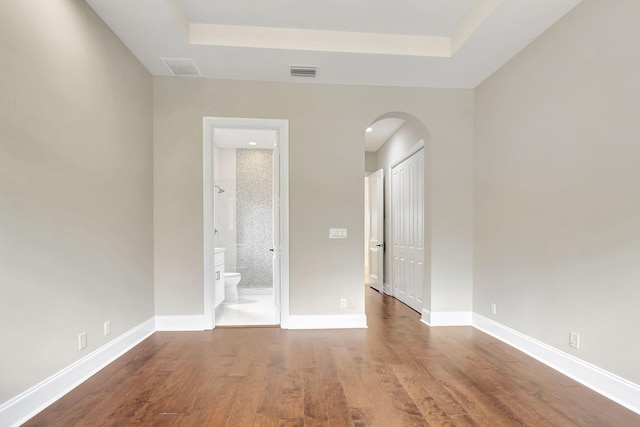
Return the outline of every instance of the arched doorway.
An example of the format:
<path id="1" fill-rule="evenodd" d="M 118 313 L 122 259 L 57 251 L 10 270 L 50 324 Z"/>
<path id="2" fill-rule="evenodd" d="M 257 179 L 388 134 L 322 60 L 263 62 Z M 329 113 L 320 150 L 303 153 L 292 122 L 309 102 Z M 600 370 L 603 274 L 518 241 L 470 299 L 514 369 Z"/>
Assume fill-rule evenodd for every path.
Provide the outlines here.
<path id="1" fill-rule="evenodd" d="M 413 115 L 401 112 L 392 112 L 380 116 L 370 123 L 365 133 L 365 282 L 377 290 L 395 297 L 419 312 L 430 305 L 430 205 L 430 135 L 425 125 Z"/>

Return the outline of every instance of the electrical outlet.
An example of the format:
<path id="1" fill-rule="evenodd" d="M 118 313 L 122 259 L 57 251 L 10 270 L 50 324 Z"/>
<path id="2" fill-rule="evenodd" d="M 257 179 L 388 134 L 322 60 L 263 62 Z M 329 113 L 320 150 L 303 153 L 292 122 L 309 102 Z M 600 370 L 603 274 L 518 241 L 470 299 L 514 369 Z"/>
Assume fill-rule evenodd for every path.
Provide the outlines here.
<path id="1" fill-rule="evenodd" d="M 108 336 L 111 332 L 111 324 L 110 320 L 109 320 L 104 323 L 104 336 Z"/>
<path id="2" fill-rule="evenodd" d="M 349 302 L 349 308 L 353 310 L 357 308 L 357 299 L 350 299 Z"/>
<path id="3" fill-rule="evenodd" d="M 492 315 L 496 315 L 497 313 L 497 305 L 495 303 L 491 303 L 490 307 L 490 311 Z"/>
<path id="4" fill-rule="evenodd" d="M 347 299 L 345 298 L 341 298 L 340 301 L 340 308 L 347 308 Z"/>
<path id="5" fill-rule="evenodd" d="M 580 338 L 579 334 L 574 332 L 570 332 L 570 338 L 569 343 L 570 347 L 577 349 L 579 349 L 579 342 Z"/>
<path id="6" fill-rule="evenodd" d="M 87 347 L 87 336 L 86 332 L 82 332 L 84 333 L 79 334 L 78 339 L 79 350 L 81 350 Z"/>

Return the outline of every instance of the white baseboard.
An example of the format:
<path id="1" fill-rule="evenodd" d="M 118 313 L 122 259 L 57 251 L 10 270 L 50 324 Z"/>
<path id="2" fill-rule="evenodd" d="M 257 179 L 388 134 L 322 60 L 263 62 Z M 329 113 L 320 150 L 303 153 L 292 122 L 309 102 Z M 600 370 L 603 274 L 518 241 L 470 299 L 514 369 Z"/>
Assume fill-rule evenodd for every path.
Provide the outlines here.
<path id="1" fill-rule="evenodd" d="M 146 321 L 33 387 L 1 405 L 0 406 L 0 425 L 17 426 L 31 418 L 149 336 L 155 331 L 200 331 L 204 329 L 204 315 L 189 315 L 187 316 L 157 316 Z M 454 326 L 471 324 L 476 328 L 522 351 L 532 357 L 629 409 L 640 414 L 640 386 L 574 357 L 478 314 L 465 312 L 432 312 L 423 309 L 421 321 L 431 326 Z M 363 313 L 356 315 L 305 315 L 289 316 L 283 328 L 290 329 L 324 329 L 367 328 L 366 317 Z"/>
<path id="2" fill-rule="evenodd" d="M 287 320 L 286 325 L 286 329 L 338 329 L 361 328 L 367 328 L 366 314 L 350 315 L 290 315 Z M 285 328 L 284 324 L 282 327 Z"/>
<path id="3" fill-rule="evenodd" d="M 473 313 L 473 326 L 478 329 L 512 346 L 565 375 L 575 380 L 606 397 L 635 412 L 640 414 L 640 386 L 568 354 L 476 313 Z"/>
<path id="4" fill-rule="evenodd" d="M 201 331 L 205 330 L 205 323 L 204 315 L 170 315 L 166 316 L 155 316 L 155 327 L 156 331 Z"/>
<path id="5" fill-rule="evenodd" d="M 422 313 L 421 322 L 433 327 L 438 326 L 472 326 L 472 312 L 433 312 L 423 308 Z"/>
<path id="6" fill-rule="evenodd" d="M 0 426 L 18 426 L 34 416 L 79 385 L 90 377 L 152 334 L 155 330 L 155 320 L 151 318 L 96 350 L 31 388 L 10 400 L 0 406 Z"/>

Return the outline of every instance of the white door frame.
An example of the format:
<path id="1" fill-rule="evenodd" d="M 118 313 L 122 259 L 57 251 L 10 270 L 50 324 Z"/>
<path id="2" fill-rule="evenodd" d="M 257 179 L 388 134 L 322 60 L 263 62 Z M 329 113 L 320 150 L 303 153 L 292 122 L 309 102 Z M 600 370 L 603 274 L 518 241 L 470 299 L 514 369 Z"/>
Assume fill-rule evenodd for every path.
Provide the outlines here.
<path id="1" fill-rule="evenodd" d="M 392 169 L 412 156 L 425 147 L 424 139 L 421 139 L 398 158 L 388 165 L 388 173 L 387 173 L 389 185 L 389 193 L 388 202 L 384 202 L 391 204 L 393 200 Z M 389 277 L 389 288 L 387 294 L 393 296 L 394 283 L 393 282 L 393 258 L 387 267 L 387 277 Z M 394 242 L 394 226 L 393 210 L 391 207 L 389 210 L 390 221 L 391 227 L 389 227 L 390 237 L 389 242 Z M 423 268 L 423 284 L 425 278 Z M 427 160 L 425 156 L 425 167 Z M 423 224 L 423 230 L 427 230 L 426 229 Z M 424 172 L 427 173 L 426 167 Z M 423 217 L 423 221 L 424 223 L 424 215 Z"/>
<path id="2" fill-rule="evenodd" d="M 204 116 L 203 121 L 203 231 L 204 253 L 204 281 L 203 286 L 204 308 L 204 329 L 215 329 L 215 311 L 213 302 L 215 301 L 215 283 L 213 279 L 214 263 L 214 216 L 213 179 L 214 175 L 213 166 L 213 128 L 260 129 L 274 130 L 278 132 L 279 138 L 277 143 L 280 156 L 279 165 L 274 165 L 274 169 L 279 170 L 280 216 L 278 220 L 280 239 L 280 248 L 274 248 L 279 254 L 279 285 L 274 282 L 274 293 L 279 292 L 280 307 L 279 308 L 280 324 L 282 328 L 288 328 L 289 310 L 289 160 L 289 120 L 276 119 L 236 118 L 212 117 Z"/>

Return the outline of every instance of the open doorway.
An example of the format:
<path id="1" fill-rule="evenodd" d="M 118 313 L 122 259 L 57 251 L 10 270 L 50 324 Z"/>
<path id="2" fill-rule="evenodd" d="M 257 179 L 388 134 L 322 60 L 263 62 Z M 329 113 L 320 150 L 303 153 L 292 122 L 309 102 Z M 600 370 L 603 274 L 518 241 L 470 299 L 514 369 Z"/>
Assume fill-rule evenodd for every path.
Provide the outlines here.
<path id="1" fill-rule="evenodd" d="M 207 327 L 228 326 L 280 325 L 288 314 L 288 218 L 287 211 L 288 192 L 286 163 L 288 144 L 288 122 L 283 120 L 227 118 L 204 118 L 204 179 L 203 183 L 204 209 L 205 278 L 204 282 L 205 316 Z"/>
<path id="2" fill-rule="evenodd" d="M 419 119 L 407 113 L 393 112 L 379 117 L 370 124 L 365 134 L 365 283 L 375 289 L 398 299 L 420 313 L 430 302 L 430 203 L 430 171 L 429 167 L 430 139 L 428 131 Z"/>
<path id="3" fill-rule="evenodd" d="M 365 131 L 365 184 L 364 188 L 365 194 L 365 228 L 364 232 L 365 238 L 364 244 L 365 250 L 365 284 L 381 293 L 385 292 L 390 294 L 390 288 L 385 281 L 385 219 L 385 182 L 388 178 L 385 173 L 386 165 L 378 161 L 380 150 L 384 150 L 386 144 L 392 137 L 405 123 L 404 118 L 394 117 L 381 117 L 368 126 Z"/>

